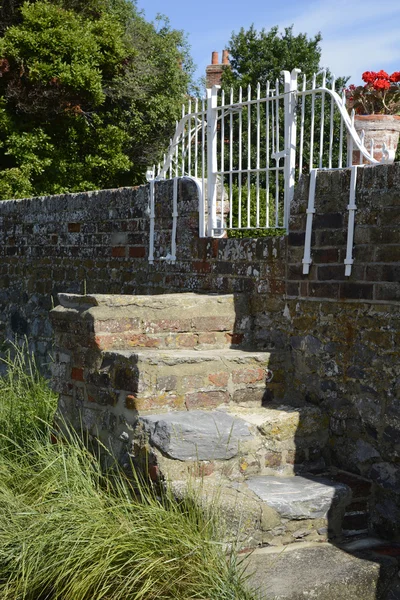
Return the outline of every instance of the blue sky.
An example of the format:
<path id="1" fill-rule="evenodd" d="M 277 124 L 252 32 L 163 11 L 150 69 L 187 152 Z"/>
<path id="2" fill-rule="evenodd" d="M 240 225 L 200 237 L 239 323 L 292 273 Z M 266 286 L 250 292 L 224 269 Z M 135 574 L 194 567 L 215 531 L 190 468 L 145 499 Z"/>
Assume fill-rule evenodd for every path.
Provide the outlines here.
<path id="1" fill-rule="evenodd" d="M 361 83 L 361 75 L 364 71 L 385 69 L 389 73 L 400 70 L 400 4 L 399 0 L 300 0 L 271 1 L 265 0 L 218 0 L 202 0 L 191 3 L 186 0 L 137 0 L 138 8 L 143 9 L 147 20 L 153 20 L 157 13 L 165 14 L 170 20 L 172 27 L 184 30 L 187 34 L 192 56 L 197 66 L 196 77 L 203 75 L 206 67 L 210 62 L 212 50 L 217 50 L 221 54 L 223 48 L 227 46 L 232 31 L 238 32 L 241 27 L 248 28 L 253 22 L 257 29 L 264 27 L 268 30 L 276 24 L 281 28 L 293 24 L 295 33 L 307 33 L 310 37 L 321 31 L 323 39 L 321 43 L 322 53 L 322 65 L 329 67 L 336 76 L 343 75 L 351 76 L 351 82 L 356 84 Z"/>

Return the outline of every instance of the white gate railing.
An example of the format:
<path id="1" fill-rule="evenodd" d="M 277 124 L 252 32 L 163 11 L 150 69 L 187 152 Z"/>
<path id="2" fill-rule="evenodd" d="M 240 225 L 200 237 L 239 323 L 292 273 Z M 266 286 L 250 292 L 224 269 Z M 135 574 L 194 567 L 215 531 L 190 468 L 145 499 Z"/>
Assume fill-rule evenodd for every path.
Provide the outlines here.
<path id="1" fill-rule="evenodd" d="M 353 151 L 358 151 L 360 164 L 376 164 L 373 145 L 365 147 L 363 134 L 359 135 L 354 126 L 354 115 L 348 116 L 344 91 L 338 94 L 334 78 L 327 87 L 325 71 L 314 75 L 309 86 L 305 76 L 298 86 L 298 68 L 291 72 L 283 71 L 284 86 L 277 80 L 273 86 L 268 82 L 263 90 L 259 84 L 254 92 L 250 87 L 245 92 L 239 88 L 236 100 L 232 88 L 228 96 L 217 85 L 207 92 L 207 98 L 203 100 L 189 100 L 187 110 L 183 107 L 182 118 L 176 126 L 176 131 L 162 163 L 147 172 L 148 181 L 185 177 L 192 177 L 199 186 L 200 199 L 199 210 L 200 215 L 199 236 L 218 237 L 228 230 L 288 229 L 290 205 L 296 182 L 303 173 L 318 169 L 351 166 L 354 158 Z M 151 185 L 152 229 L 154 235 L 154 186 Z M 171 251 L 165 259 L 175 261 L 175 253 Z M 176 202 L 174 202 L 174 219 L 177 219 Z"/>

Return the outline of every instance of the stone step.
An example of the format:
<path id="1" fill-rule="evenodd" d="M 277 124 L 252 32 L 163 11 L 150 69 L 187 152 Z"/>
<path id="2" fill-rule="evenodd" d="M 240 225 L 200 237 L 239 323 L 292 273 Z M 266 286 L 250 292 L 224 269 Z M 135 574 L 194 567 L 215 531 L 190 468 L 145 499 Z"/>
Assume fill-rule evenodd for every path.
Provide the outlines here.
<path id="1" fill-rule="evenodd" d="M 320 461 L 327 439 L 327 426 L 318 407 L 310 406 L 295 409 L 283 406 L 271 406 L 263 408 L 228 408 L 211 411 L 173 411 L 155 414 L 139 414 L 136 426 L 131 436 L 125 431 L 125 439 L 129 440 L 127 455 L 140 470 L 147 469 L 151 478 L 157 481 L 168 481 L 179 496 L 196 488 L 195 496 L 205 508 L 213 505 L 218 497 L 224 499 L 220 509 L 227 528 L 225 541 L 232 542 L 239 540 L 242 547 L 253 547 L 263 544 L 292 543 L 304 538 L 313 539 L 341 538 L 345 506 L 351 502 L 351 490 L 346 484 L 306 473 L 300 476 L 294 474 L 300 466 L 295 463 L 296 452 L 301 450 L 301 457 L 319 454 Z M 271 466 L 271 454 L 275 458 Z"/>
<path id="2" fill-rule="evenodd" d="M 225 543 L 232 544 L 242 549 L 258 547 L 263 545 L 272 546 L 294 544 L 304 540 L 323 542 L 328 540 L 342 541 L 342 521 L 346 507 L 351 501 L 351 491 L 349 487 L 328 477 L 318 477 L 307 474 L 289 477 L 273 476 L 257 476 L 241 481 L 229 481 L 220 474 L 187 481 L 175 479 L 170 483 L 178 498 L 192 493 L 194 499 L 205 510 L 217 511 L 224 526 L 221 535 Z"/>
<path id="3" fill-rule="evenodd" d="M 299 544 L 283 547 L 257 549 L 248 555 L 244 555 L 240 564 L 247 576 L 247 587 L 261 600 L 335 600 L 394 600 L 399 598 L 397 579 L 398 567 L 397 560 L 391 557 L 381 555 L 368 547 L 361 550 L 347 551 L 326 543 L 299 543 Z"/>
<path id="4" fill-rule="evenodd" d="M 244 295 L 203 295 L 191 293 L 148 296 L 107 295 L 100 294 L 81 296 L 73 294 L 59 294 L 60 305 L 52 311 L 52 319 L 57 321 L 57 331 L 61 334 L 60 341 L 64 346 L 71 343 L 70 336 L 74 336 L 79 343 L 83 335 L 92 334 L 93 342 L 100 350 L 124 350 L 137 347 L 154 348 L 220 348 L 244 344 L 249 341 L 252 327 L 247 300 Z"/>
<path id="5" fill-rule="evenodd" d="M 350 488 L 344 484 L 327 477 L 318 477 L 308 474 L 300 476 L 285 477 L 269 476 L 257 476 L 246 480 L 245 485 L 267 506 L 279 517 L 279 523 L 263 535 L 263 543 L 274 545 L 280 543 L 285 544 L 303 539 L 318 540 L 331 539 L 342 540 L 342 524 L 346 507 L 351 501 L 352 496 Z"/>
<path id="6" fill-rule="evenodd" d="M 310 406 L 294 409 L 280 405 L 255 408 L 226 407 L 222 410 L 206 411 L 173 411 L 165 413 L 139 413 L 136 427 L 129 436 L 128 429 L 124 432 L 135 448 L 134 455 L 146 453 L 146 464 L 157 465 L 160 477 L 170 480 L 186 478 L 187 474 L 199 471 L 204 474 L 219 473 L 232 480 L 240 481 L 255 475 L 291 475 L 313 467 L 320 470 L 325 468 L 323 456 L 328 436 L 328 428 L 318 407 Z M 225 448 L 226 454 L 220 452 Z"/>
<path id="7" fill-rule="evenodd" d="M 109 373 L 111 385 L 120 392 L 120 398 L 125 394 L 125 403 L 128 408 L 137 410 L 142 413 L 146 411 L 155 412 L 174 410 L 209 409 L 230 405 L 258 407 L 262 405 L 269 373 L 268 367 L 271 354 L 264 352 L 248 352 L 229 348 L 221 349 L 196 350 L 190 349 L 184 350 L 142 349 L 135 351 L 104 352 L 103 363 L 98 373 Z M 88 374 L 88 382 L 92 379 Z"/>

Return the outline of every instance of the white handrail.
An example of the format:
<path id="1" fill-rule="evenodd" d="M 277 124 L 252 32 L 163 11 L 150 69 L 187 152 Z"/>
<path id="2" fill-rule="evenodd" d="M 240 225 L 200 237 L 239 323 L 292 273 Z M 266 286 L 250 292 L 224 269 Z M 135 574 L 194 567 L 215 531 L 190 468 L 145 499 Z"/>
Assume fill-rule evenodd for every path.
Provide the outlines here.
<path id="1" fill-rule="evenodd" d="M 329 94 L 333 99 L 340 113 L 348 132 L 350 135 L 357 148 L 367 160 L 373 164 L 380 164 L 380 162 L 373 157 L 368 151 L 366 147 L 363 145 L 359 135 L 355 128 L 351 118 L 347 110 L 344 102 L 337 92 L 326 87 L 322 87 L 297 92 L 298 96 L 305 95 L 303 96 L 314 94 L 317 92 L 321 92 Z"/>

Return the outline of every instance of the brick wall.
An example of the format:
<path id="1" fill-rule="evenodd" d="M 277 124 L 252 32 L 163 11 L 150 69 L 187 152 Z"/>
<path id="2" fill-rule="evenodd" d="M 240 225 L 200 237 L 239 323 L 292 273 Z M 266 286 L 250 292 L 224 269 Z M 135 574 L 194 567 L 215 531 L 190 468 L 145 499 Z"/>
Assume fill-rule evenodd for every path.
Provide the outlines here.
<path id="1" fill-rule="evenodd" d="M 400 508 L 400 163 L 388 166 L 369 167 L 359 170 L 356 197 L 356 222 L 352 274 L 346 278 L 344 263 L 346 248 L 350 174 L 349 170 L 324 172 L 317 176 L 316 200 L 312 240 L 312 263 L 309 275 L 302 275 L 302 263 L 308 193 L 308 178 L 304 179 L 298 188 L 292 211 L 287 251 L 286 316 L 273 326 L 286 335 L 292 363 L 285 384 L 287 396 L 295 396 L 296 401 L 307 400 L 319 405 L 330 415 L 332 462 L 338 466 L 363 475 L 374 482 L 375 510 L 373 516 L 374 524 L 382 533 L 399 535 Z"/>
<path id="2" fill-rule="evenodd" d="M 3 337 L 28 335 L 31 345 L 43 359 L 51 347 L 52 332 L 48 313 L 59 292 L 145 294 L 185 291 L 249 294 L 249 311 L 253 315 L 255 345 L 270 352 L 274 377 L 267 387 L 267 398 L 280 400 L 283 392 L 292 404 L 311 402 L 322 407 L 330 419 L 332 461 L 336 464 L 373 480 L 375 499 L 374 523 L 384 532 L 399 534 L 396 523 L 400 523 L 400 300 L 400 168 L 398 164 L 363 168 L 359 173 L 356 198 L 357 205 L 353 269 L 349 278 L 344 275 L 350 171 L 325 171 L 318 174 L 312 242 L 312 263 L 309 276 L 301 274 L 308 187 L 307 177 L 298 185 L 291 213 L 290 235 L 286 238 L 200 240 L 197 235 L 198 221 L 196 187 L 188 180 L 180 180 L 177 261 L 175 266 L 157 259 L 152 266 L 147 261 L 149 228 L 147 187 L 125 189 L 5 202 L 0 204 L 1 235 L 0 300 L 0 323 Z M 172 181 L 156 185 L 156 259 L 169 253 L 171 227 Z M 274 354 L 289 357 L 285 368 L 279 361 L 274 365 Z"/>
<path id="3" fill-rule="evenodd" d="M 316 212 L 313 219 L 312 264 L 309 275 L 303 277 L 301 262 L 305 237 L 306 209 L 308 194 L 308 179 L 304 178 L 298 189 L 292 211 L 289 240 L 287 297 L 316 298 L 325 298 L 333 300 L 363 300 L 377 302 L 400 301 L 400 199 L 400 164 L 388 166 L 372 167 L 358 170 L 356 201 L 357 208 L 352 273 L 350 277 L 345 277 L 344 260 L 346 255 L 347 228 L 350 176 L 350 170 L 327 171 L 318 175 L 316 193 Z"/>
<path id="4" fill-rule="evenodd" d="M 52 342 L 52 332 L 48 311 L 58 303 L 57 296 L 59 292 L 86 293 L 158 294 L 170 291 L 189 291 L 231 293 L 237 292 L 284 293 L 284 263 L 283 258 L 285 243 L 283 239 L 234 240 L 230 239 L 210 240 L 198 238 L 198 205 L 195 185 L 188 180 L 181 180 L 179 187 L 178 210 L 177 260 L 174 266 L 158 259 L 170 251 L 172 221 L 172 181 L 156 183 L 155 264 L 150 266 L 147 259 L 149 242 L 148 186 L 0 202 L 1 243 L 0 288 L 0 337 L 11 339 L 27 335 L 33 348 L 45 363 Z"/>

